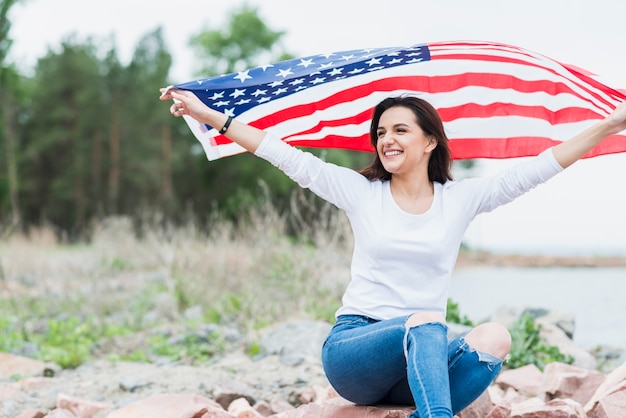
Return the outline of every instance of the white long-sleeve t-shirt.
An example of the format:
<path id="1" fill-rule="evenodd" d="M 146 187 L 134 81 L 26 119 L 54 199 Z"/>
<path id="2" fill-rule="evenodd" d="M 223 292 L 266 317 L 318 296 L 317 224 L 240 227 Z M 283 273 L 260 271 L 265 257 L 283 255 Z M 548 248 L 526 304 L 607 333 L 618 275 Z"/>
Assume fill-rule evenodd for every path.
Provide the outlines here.
<path id="1" fill-rule="evenodd" d="M 494 176 L 473 178 L 434 184 L 434 198 L 431 206 L 424 214 L 411 214 L 404 211 L 396 204 L 391 194 L 389 181 L 371 181 L 354 170 L 325 162 L 312 154 L 296 148 L 273 136 L 268 133 L 254 154 L 267 160 L 280 169 L 303 188 L 307 188 L 345 212 L 349 220 L 354 236 L 354 247 L 351 265 L 351 278 L 336 315 L 349 314 L 363 315 L 376 319 L 386 319 L 418 312 L 436 312 L 445 317 L 450 280 L 464 234 L 471 221 L 480 213 L 488 212 L 515 199 L 563 170 L 549 149 L 534 158 L 522 162 Z"/>

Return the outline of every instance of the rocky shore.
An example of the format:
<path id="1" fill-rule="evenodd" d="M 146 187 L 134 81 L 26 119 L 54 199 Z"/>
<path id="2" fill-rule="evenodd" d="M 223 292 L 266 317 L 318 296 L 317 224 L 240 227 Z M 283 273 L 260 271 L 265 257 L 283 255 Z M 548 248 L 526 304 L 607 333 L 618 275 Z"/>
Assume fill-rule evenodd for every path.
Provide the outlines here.
<path id="1" fill-rule="evenodd" d="M 294 418 L 407 417 L 412 412 L 410 407 L 367 407 L 354 405 L 340 398 L 331 389 L 323 373 L 318 352 L 331 324 L 314 321 L 293 321 L 274 325 L 263 332 L 260 342 L 261 354 L 251 357 L 239 349 L 234 349 L 206 364 L 194 366 L 164 359 L 151 363 L 120 362 L 103 359 L 95 360 L 72 370 L 61 370 L 53 365 L 6 353 L 0 353 L 0 418 L 137 418 L 141 417 L 162 418 Z M 557 418 L 562 417 L 617 418 L 626 416 L 626 360 L 621 350 L 589 353 L 574 346 L 568 335 L 573 325 L 567 316 L 545 313 L 540 319 L 544 338 L 574 358 L 573 364 L 551 363 L 542 371 L 533 365 L 503 371 L 491 387 L 475 403 L 459 414 L 457 418 Z M 513 309 L 498 313 L 500 321 L 510 321 L 521 311 Z M 466 330 L 460 326 L 450 326 L 451 338 Z"/>
<path id="2" fill-rule="evenodd" d="M 232 338 L 232 346 L 208 362 L 200 364 L 153 357 L 150 362 L 125 362 L 112 359 L 107 353 L 126 353 L 134 348 L 146 346 L 146 334 L 112 341 L 89 361 L 74 369 L 65 369 L 29 358 L 27 353 L 12 354 L 0 352 L 0 418 L 135 418 L 139 417 L 164 418 L 217 418 L 394 417 L 404 418 L 410 414 L 412 408 L 390 407 L 359 407 L 343 400 L 332 391 L 324 375 L 319 358 L 319 349 L 330 327 L 327 322 L 293 321 L 274 325 L 259 332 L 260 354 L 251 357 L 244 349 L 237 330 L 219 330 Z M 621 348 L 599 347 L 592 352 L 582 350 L 572 342 L 573 320 L 563 315 L 544 313 L 542 334 L 545 339 L 576 360 L 572 364 L 553 363 L 543 371 L 531 366 L 503 371 L 496 381 L 474 405 L 459 414 L 459 418 L 548 418 L 559 417 L 624 418 L 626 409 L 626 356 Z M 567 257 L 511 255 L 464 251 L 459 255 L 457 266 L 582 267 L 626 267 L 626 257 Z M 84 282 L 85 255 L 64 252 L 62 257 L 80 260 L 64 271 L 68 281 L 77 285 Z M 128 283 L 137 284 L 138 280 L 127 280 L 123 272 L 108 279 L 109 295 L 129 291 Z M 20 291 L 36 290 L 27 274 L 4 287 L 10 297 Z M 510 307 L 507 312 L 495 312 L 492 319 L 504 324 L 518 318 L 523 308 Z M 178 321 L 172 321 L 167 331 L 173 345 L 187 330 L 177 328 Z M 165 275 L 146 275 L 148 281 L 167 280 Z M 102 285 L 107 274 L 95 274 L 93 280 Z M 457 335 L 465 330 L 451 325 L 451 333 Z M 191 331 L 205 335 L 213 330 L 206 328 Z M 72 269 L 77 269 L 80 280 L 73 280 Z M 59 273 L 56 261 L 51 272 Z M 171 305 L 166 298 L 162 305 L 167 308 Z"/>
<path id="3" fill-rule="evenodd" d="M 626 256 L 595 256 L 589 255 L 573 256 L 539 255 L 505 254 L 477 251 L 461 251 L 457 260 L 457 267 L 474 266 L 478 265 L 485 266 L 529 267 L 626 267 Z"/>

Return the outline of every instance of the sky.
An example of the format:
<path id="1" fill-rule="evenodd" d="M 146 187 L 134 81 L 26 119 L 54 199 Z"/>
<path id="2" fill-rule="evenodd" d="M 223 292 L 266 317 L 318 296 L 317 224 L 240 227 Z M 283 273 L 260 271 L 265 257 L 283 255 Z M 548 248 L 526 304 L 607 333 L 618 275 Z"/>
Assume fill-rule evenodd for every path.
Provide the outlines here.
<path id="1" fill-rule="evenodd" d="M 309 1 L 287 0 L 186 0 L 174 3 L 157 0 L 24 0 L 11 11 L 12 28 L 9 36 L 15 40 L 8 59 L 25 73 L 32 71 L 36 61 L 50 50 L 58 50 L 61 40 L 71 35 L 101 39 L 113 37 L 122 61 L 128 62 L 140 38 L 158 27 L 162 27 L 167 45 L 174 59 L 170 82 L 177 83 L 198 79 L 192 50 L 188 45 L 189 37 L 203 31 L 221 29 L 233 10 L 245 4 L 257 8 L 259 15 L 271 29 L 285 31 L 281 46 L 294 55 L 305 56 L 324 52 L 376 47 L 402 46 L 443 40 L 480 40 L 507 43 L 538 52 L 558 61 L 575 65 L 597 74 L 604 83 L 614 88 L 626 88 L 626 2 L 619 0 L 474 0 L 321 0 Z M 626 255 L 626 153 L 580 161 L 547 183 L 510 204 L 478 217 L 467 232 L 465 242 L 474 248 L 498 252 L 564 255 Z M 487 175 L 514 163 L 518 160 L 480 160 L 478 174 Z"/>

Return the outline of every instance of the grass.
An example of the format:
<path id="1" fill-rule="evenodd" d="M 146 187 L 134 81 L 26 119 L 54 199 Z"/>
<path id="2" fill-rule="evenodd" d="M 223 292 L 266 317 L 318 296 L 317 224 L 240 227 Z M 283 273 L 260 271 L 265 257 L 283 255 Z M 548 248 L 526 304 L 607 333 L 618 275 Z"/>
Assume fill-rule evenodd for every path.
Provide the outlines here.
<path id="1" fill-rule="evenodd" d="M 13 233 L 0 244 L 0 350 L 29 356 L 56 363 L 65 368 L 73 368 L 94 358 L 154 362 L 164 358 L 193 364 L 208 362 L 217 354 L 240 347 L 251 356 L 259 354 L 258 330 L 276 322 L 297 319 L 332 321 L 349 278 L 352 238 L 346 216 L 329 205 L 320 206 L 301 193 L 295 193 L 289 217 L 280 213 L 269 201 L 252 209 L 236 223 L 215 218 L 203 225 L 191 217 L 186 225 L 174 226 L 155 213 L 134 221 L 126 217 L 108 218 L 94 224 L 83 242 L 70 244 L 59 241 L 51 227 L 33 229 L 27 234 Z M 515 343 L 508 366 L 512 368 L 531 363 L 540 364 L 563 359 L 557 349 L 541 343 L 538 338 L 538 326 L 523 317 L 512 331 Z M 456 303 L 448 300 L 448 321 L 472 325 Z M 317 216 L 311 217 L 311 208 L 318 208 Z"/>
<path id="2" fill-rule="evenodd" d="M 258 330 L 275 322 L 294 319 L 332 320 L 349 277 L 349 267 L 352 244 L 347 222 L 339 212 L 323 206 L 317 224 L 281 214 L 268 202 L 251 210 L 238 224 L 216 219 L 205 225 L 191 219 L 186 225 L 174 226 L 154 213 L 134 222 L 127 218 L 108 218 L 94 224 L 84 242 L 71 244 L 58 241 L 51 227 L 31 230 L 29 235 L 14 233 L 0 244 L 0 350 L 24 353 L 68 367 L 74 367 L 95 356 L 151 361 L 160 357 L 193 362 L 206 361 L 218 351 L 228 349 L 230 343 L 219 336 L 220 330 L 236 329 L 243 337 L 236 343 L 245 345 L 250 353 L 258 352 L 256 340 Z M 207 323 L 220 327 L 210 336 L 199 337 Z M 132 344 L 133 336 L 142 335 L 148 344 Z M 301 235 L 296 239 L 286 231 L 298 228 Z"/>

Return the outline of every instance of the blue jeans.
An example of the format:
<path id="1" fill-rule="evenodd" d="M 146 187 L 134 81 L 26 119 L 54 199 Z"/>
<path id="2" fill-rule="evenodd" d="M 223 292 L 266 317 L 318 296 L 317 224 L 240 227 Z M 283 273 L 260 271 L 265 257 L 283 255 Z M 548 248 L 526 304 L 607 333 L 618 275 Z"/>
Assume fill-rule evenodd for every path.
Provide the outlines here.
<path id="1" fill-rule="evenodd" d="M 331 385 L 344 398 L 359 405 L 410 405 L 418 407 L 413 417 L 429 418 L 436 416 L 451 416 L 461 411 L 476 399 L 489 385 L 501 370 L 503 360 L 489 354 L 476 351 L 470 348 L 463 336 L 448 342 L 446 325 L 439 323 L 428 323 L 409 328 L 405 326 L 408 316 L 381 321 L 358 315 L 343 315 L 338 318 L 323 345 L 322 358 L 325 373 Z"/>

